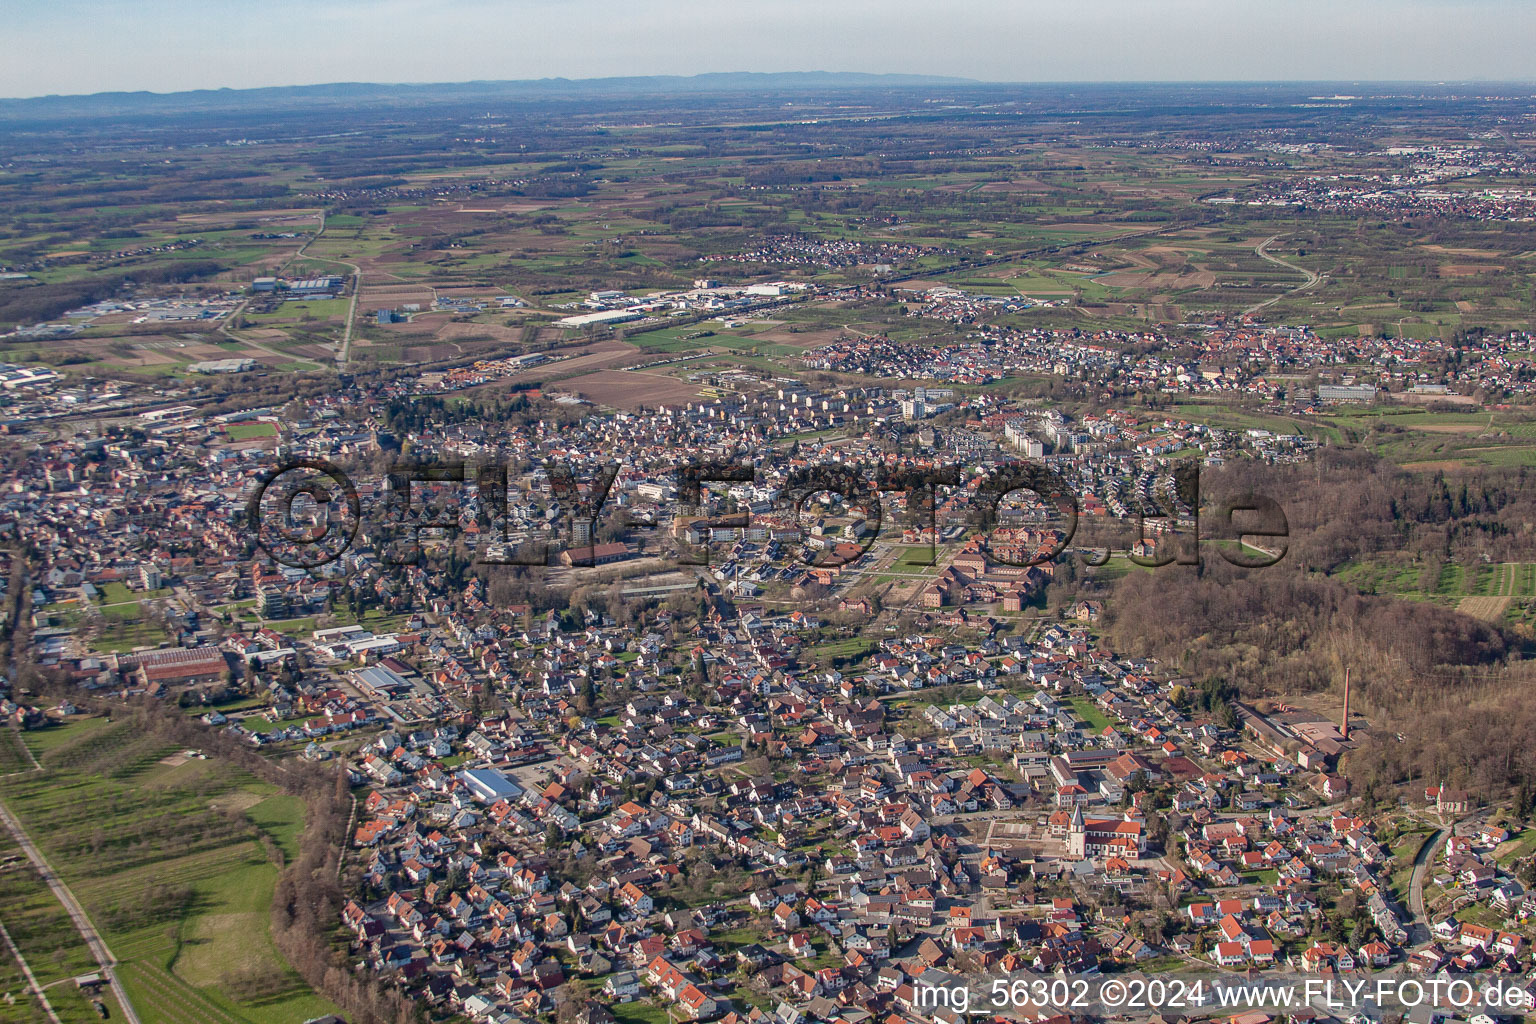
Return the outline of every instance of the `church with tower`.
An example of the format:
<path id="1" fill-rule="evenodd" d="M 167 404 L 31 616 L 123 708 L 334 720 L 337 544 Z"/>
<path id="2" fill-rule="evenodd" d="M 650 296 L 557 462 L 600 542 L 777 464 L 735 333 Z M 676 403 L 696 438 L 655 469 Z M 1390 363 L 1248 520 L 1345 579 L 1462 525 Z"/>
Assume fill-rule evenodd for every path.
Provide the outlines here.
<path id="1" fill-rule="evenodd" d="M 1118 818 L 1102 819 L 1085 817 L 1080 806 L 1074 806 L 1065 831 L 1067 858 L 1073 860 L 1096 859 L 1119 856 L 1129 859 L 1139 858 L 1145 850 L 1145 833 L 1141 821 Z"/>

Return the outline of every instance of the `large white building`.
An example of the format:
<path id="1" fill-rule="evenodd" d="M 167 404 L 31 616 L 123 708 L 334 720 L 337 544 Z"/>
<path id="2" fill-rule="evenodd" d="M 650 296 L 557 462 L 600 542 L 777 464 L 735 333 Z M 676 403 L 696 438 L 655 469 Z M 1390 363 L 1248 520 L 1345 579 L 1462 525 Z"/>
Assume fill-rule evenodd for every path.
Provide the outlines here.
<path id="1" fill-rule="evenodd" d="M 1029 434 L 1025 421 L 1021 419 L 1008 421 L 1004 430 L 1007 441 L 1022 454 L 1029 458 L 1041 458 L 1044 454 L 1043 442 Z"/>
<path id="2" fill-rule="evenodd" d="M 467 769 L 458 773 L 457 778 L 464 783 L 477 800 L 487 804 L 494 803 L 502 799 L 515 800 L 523 794 L 523 788 L 502 772 L 492 769 Z"/>
<path id="3" fill-rule="evenodd" d="M 573 315 L 555 321 L 556 326 L 567 328 L 580 328 L 590 326 L 607 325 L 642 319 L 642 313 L 626 310 L 606 310 L 585 314 Z"/>

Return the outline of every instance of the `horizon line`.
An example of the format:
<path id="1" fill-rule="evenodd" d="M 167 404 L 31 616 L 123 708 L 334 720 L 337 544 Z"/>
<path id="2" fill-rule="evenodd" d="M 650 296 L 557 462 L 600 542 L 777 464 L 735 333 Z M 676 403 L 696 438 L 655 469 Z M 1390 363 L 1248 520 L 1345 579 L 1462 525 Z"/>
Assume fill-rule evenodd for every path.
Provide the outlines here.
<path id="1" fill-rule="evenodd" d="M 1328 86 L 1379 87 L 1387 86 L 1454 87 L 1459 86 L 1536 88 L 1536 79 L 1447 78 L 1441 79 L 1354 78 L 1244 79 L 1208 78 L 1064 79 L 1002 80 L 898 71 L 877 72 L 812 70 L 808 71 L 737 71 L 580 77 L 550 76 L 535 78 L 400 81 L 325 81 L 246 86 L 207 86 L 161 91 L 146 89 L 103 90 L 89 93 L 45 93 L 17 96 L 0 96 L 0 103 L 128 97 L 167 99 L 182 96 L 332 88 L 418 89 L 518 85 L 534 86 L 585 85 L 608 83 L 684 82 L 729 78 L 788 78 L 905 79 L 908 86 L 1017 87 L 1091 87 L 1106 86 L 1187 87 Z M 879 81 L 870 81 L 867 87 L 878 87 Z"/>

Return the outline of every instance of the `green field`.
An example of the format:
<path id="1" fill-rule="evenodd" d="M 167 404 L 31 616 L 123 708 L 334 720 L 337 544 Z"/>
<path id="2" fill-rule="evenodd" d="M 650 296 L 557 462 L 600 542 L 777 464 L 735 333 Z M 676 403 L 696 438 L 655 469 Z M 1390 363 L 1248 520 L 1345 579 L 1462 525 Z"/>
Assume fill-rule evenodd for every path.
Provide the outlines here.
<path id="1" fill-rule="evenodd" d="M 1536 625 L 1536 563 L 1522 562 L 1461 564 L 1446 562 L 1437 566 L 1384 558 L 1346 564 L 1331 574 L 1366 593 L 1433 602 L 1475 617 L 1528 629 Z"/>
<path id="2" fill-rule="evenodd" d="M 89 1002 L 67 979 L 97 970 L 97 964 L 63 908 L 7 831 L 0 833 L 0 915 L 0 919 L 40 984 L 46 987 L 50 1003 L 65 1021 L 95 1019 Z M 22 996 L 26 990 L 23 976 L 8 952 L 0 946 L 0 997 L 9 991 L 21 1000 L 14 1006 L 0 1005 L 0 1021 L 47 1020 Z"/>
<path id="3" fill-rule="evenodd" d="M 24 748 L 24 744 L 19 734 L 12 728 L 0 728 L 0 777 L 16 772 L 30 770 L 31 763 Z"/>
<path id="4" fill-rule="evenodd" d="M 1349 563 L 1335 571 L 1333 575 L 1365 592 L 1454 603 L 1464 597 L 1497 597 L 1526 598 L 1536 597 L 1536 563 L 1525 562 L 1462 564 L 1445 562 L 1432 569 L 1429 565 L 1412 562 L 1375 560 Z"/>
<path id="5" fill-rule="evenodd" d="M 1079 718 L 1083 720 L 1093 732 L 1098 732 L 1108 727 L 1112 724 L 1109 718 L 1089 699 L 1085 697 L 1074 697 L 1069 702 Z"/>
<path id="6" fill-rule="evenodd" d="M 108 605 L 136 602 L 143 599 L 156 599 L 170 596 L 172 592 L 170 588 L 162 588 L 151 591 L 141 591 L 131 590 L 126 584 L 119 582 L 111 582 L 102 585 L 100 589 L 104 603 Z"/>
<path id="7" fill-rule="evenodd" d="M 226 429 L 226 433 L 231 441 L 241 441 L 260 438 L 278 437 L 279 431 L 275 424 L 267 422 L 253 422 L 251 423 L 237 423 L 229 425 Z"/>
<path id="8" fill-rule="evenodd" d="M 25 736 L 45 771 L 9 779 L 3 797 L 81 901 L 121 965 L 118 972 L 145 1024 L 287 1024 L 334 1011 L 283 962 L 269 938 L 270 904 L 279 869 L 273 858 L 294 856 L 303 819 L 303 803 L 217 759 L 182 759 L 177 749 L 141 732 L 132 722 L 87 718 Z"/>
<path id="9" fill-rule="evenodd" d="M 610 1009 L 619 1024 L 672 1024 L 666 1010 L 647 1001 L 634 1001 L 632 1002 L 615 1004 Z"/>
<path id="10" fill-rule="evenodd" d="M 925 546 L 904 547 L 891 567 L 897 571 L 905 573 L 915 573 L 923 575 L 936 575 L 944 560 L 945 550 L 942 546 L 936 549 Z"/>
<path id="11" fill-rule="evenodd" d="M 875 643 L 867 638 L 855 636 L 847 638 L 816 643 L 813 654 L 821 661 L 828 662 L 835 658 L 858 660 L 874 652 L 876 648 Z"/>
<path id="12" fill-rule="evenodd" d="M 1333 410 L 1324 418 L 1345 442 L 1362 444 L 1387 459 L 1410 469 L 1426 471 L 1451 470 L 1465 466 L 1536 466 L 1536 424 L 1525 411 L 1427 411 L 1407 404 Z"/>

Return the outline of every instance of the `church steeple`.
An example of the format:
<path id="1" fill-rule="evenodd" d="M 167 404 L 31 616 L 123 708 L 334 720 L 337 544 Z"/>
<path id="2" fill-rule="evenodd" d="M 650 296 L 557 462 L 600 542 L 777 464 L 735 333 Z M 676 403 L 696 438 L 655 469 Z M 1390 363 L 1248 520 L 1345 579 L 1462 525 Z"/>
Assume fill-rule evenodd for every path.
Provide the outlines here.
<path id="1" fill-rule="evenodd" d="M 1067 847 L 1068 857 L 1075 859 L 1083 859 L 1086 855 L 1086 828 L 1081 805 L 1074 803 L 1072 815 L 1070 820 L 1067 841 Z"/>

